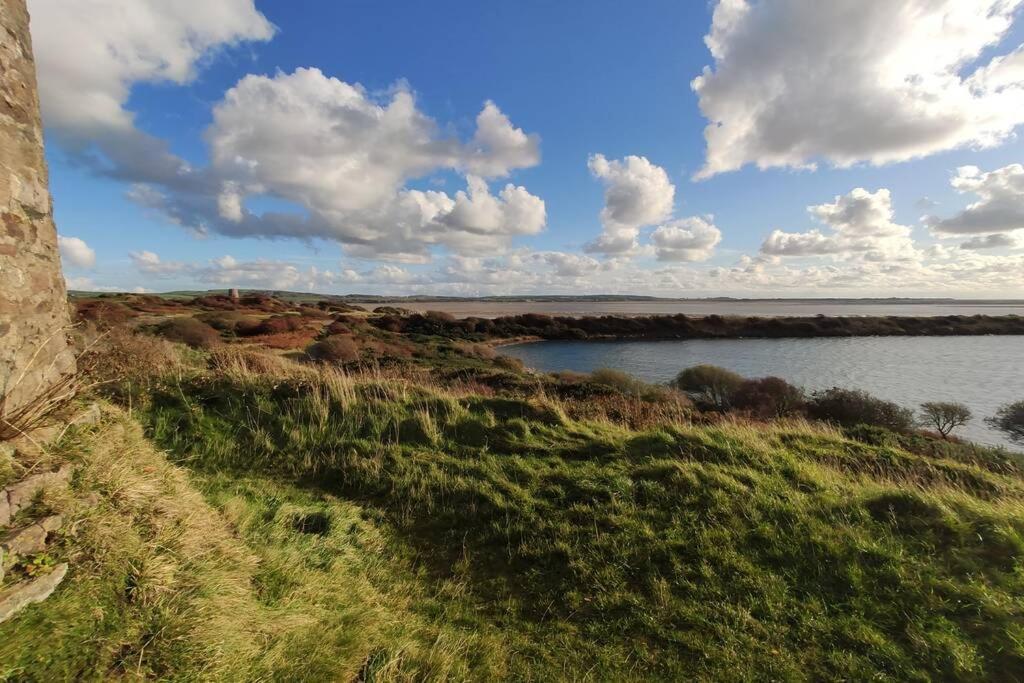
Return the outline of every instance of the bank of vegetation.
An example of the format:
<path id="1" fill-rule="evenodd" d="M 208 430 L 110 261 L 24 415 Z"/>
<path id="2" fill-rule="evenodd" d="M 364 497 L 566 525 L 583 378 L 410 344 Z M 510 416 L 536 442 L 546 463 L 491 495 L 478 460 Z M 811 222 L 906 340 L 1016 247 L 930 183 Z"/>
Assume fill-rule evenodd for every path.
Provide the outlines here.
<path id="1" fill-rule="evenodd" d="M 451 338 L 479 340 L 530 336 L 550 340 L 631 339 L 796 338 L 880 336 L 1019 335 L 1024 334 L 1024 316 L 962 316 L 906 317 L 893 316 L 877 317 L 745 317 L 712 315 L 600 316 L 566 317 L 531 314 L 491 318 L 455 318 L 443 311 L 382 316 L 374 322 L 383 329 L 408 334 L 438 335 Z"/>
<path id="2" fill-rule="evenodd" d="M 149 678 L 187 680 L 1012 680 L 1024 677 L 1024 464 L 1010 451 L 984 448 L 919 429 L 917 414 L 841 389 L 809 396 L 779 380 L 737 378 L 716 368 L 691 369 L 670 386 L 652 386 L 613 371 L 543 375 L 528 372 L 477 339 L 393 330 L 365 312 L 259 302 L 219 308 L 202 302 L 168 306 L 144 299 L 98 299 L 113 312 L 82 307 L 89 324 L 105 330 L 87 352 L 105 416 L 98 425 L 70 428 L 52 450 L 82 467 L 73 486 L 94 504 L 71 511 L 52 561 L 75 555 L 77 570 L 52 599 L 0 627 L 0 675 L 17 680 Z"/>

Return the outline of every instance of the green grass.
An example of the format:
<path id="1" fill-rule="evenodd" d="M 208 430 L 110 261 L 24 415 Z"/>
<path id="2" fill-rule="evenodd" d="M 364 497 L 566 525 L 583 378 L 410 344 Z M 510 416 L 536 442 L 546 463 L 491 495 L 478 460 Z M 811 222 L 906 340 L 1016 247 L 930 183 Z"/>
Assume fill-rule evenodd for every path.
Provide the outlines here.
<path id="1" fill-rule="evenodd" d="M 182 681 L 335 680 L 386 681 L 491 679 L 502 676 L 507 656 L 495 629 L 466 627 L 464 588 L 456 581 L 426 581 L 374 511 L 328 493 L 260 475 L 193 477 L 173 466 L 142 437 L 141 428 L 118 410 L 109 410 L 102 426 L 74 430 L 55 447 L 55 452 L 78 466 L 72 492 L 52 504 L 65 515 L 65 525 L 41 562 L 71 562 L 67 579 L 52 597 L 0 626 L 0 681 L 33 681 L 150 679 Z"/>
<path id="2" fill-rule="evenodd" d="M 572 422 L 552 401 L 460 395 L 399 383 L 205 378 L 175 384 L 157 392 L 143 418 L 154 441 L 192 471 L 200 488 L 263 561 L 256 594 L 285 619 L 305 603 L 318 606 L 315 624 L 285 637 L 287 653 L 313 647 L 310 658 L 272 670 L 288 678 L 345 678 L 352 660 L 374 669 L 377 657 L 349 639 L 370 629 L 378 636 L 380 678 L 667 680 L 967 680 L 1024 678 L 1024 480 L 1013 461 L 959 458 L 953 451 L 918 455 L 893 444 L 874 446 L 804 422 L 767 425 L 669 426 L 637 432 L 606 422 Z M 366 582 L 383 594 L 408 598 L 381 614 L 363 614 L 356 587 Z M 443 633 L 454 644 L 433 660 L 424 633 Z M 326 523 L 329 534 L 308 533 Z"/>

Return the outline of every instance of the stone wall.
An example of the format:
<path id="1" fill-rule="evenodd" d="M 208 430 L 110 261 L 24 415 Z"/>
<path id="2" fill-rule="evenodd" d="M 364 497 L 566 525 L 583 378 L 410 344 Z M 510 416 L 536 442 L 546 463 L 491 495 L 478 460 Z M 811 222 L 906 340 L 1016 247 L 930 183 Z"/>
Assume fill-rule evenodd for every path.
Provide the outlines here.
<path id="1" fill-rule="evenodd" d="M 66 337 L 69 321 L 66 293 L 62 275 L 43 148 L 43 138 L 34 62 L 29 31 L 29 18 L 25 0 L 0 0 L 0 397 L 6 396 L 7 411 L 29 399 L 63 373 L 74 370 L 74 362 Z"/>

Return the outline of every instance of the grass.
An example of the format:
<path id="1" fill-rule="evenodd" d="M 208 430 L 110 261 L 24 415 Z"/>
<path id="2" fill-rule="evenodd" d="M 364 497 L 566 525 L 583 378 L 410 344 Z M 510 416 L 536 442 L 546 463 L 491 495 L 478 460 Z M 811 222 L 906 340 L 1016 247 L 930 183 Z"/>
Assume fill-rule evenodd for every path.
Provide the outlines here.
<path id="1" fill-rule="evenodd" d="M 459 627 L 459 584 L 451 582 L 439 587 L 417 575 L 369 510 L 326 493 L 264 477 L 209 476 L 196 479 L 170 463 L 143 436 L 140 427 L 117 409 L 108 409 L 102 426 L 72 430 L 57 447 L 58 453 L 78 464 L 73 496 L 54 504 L 66 517 L 63 534 L 39 561 L 49 564 L 69 560 L 73 569 L 56 595 L 0 627 L 0 679 L 20 681 L 142 679 L 175 680 L 455 680 L 498 676 L 503 659 L 500 640 L 492 633 Z"/>
<path id="2" fill-rule="evenodd" d="M 613 375 L 553 378 L 527 374 L 484 348 L 431 335 L 403 335 L 362 325 L 354 333 L 362 356 L 351 372 L 231 340 L 203 352 L 115 327 L 91 361 L 107 403 L 101 425 L 71 428 L 51 449 L 53 458 L 77 463 L 72 495 L 39 503 L 66 516 L 63 529 L 39 565 L 70 561 L 69 578 L 51 599 L 0 626 L 0 680 L 306 680 L 310 681 L 557 680 L 1024 680 L 1024 462 L 1007 452 L 862 425 L 840 429 L 796 419 L 761 422 L 697 411 L 676 393 Z M 0 453 L 0 478 L 12 478 L 22 465 Z"/>
<path id="3" fill-rule="evenodd" d="M 886 678 L 894 680 L 971 679 L 1024 675 L 1024 582 L 1019 565 L 1024 546 L 1024 490 L 1019 471 L 1003 463 L 967 462 L 849 440 L 838 432 L 797 421 L 760 425 L 729 422 L 714 426 L 669 425 L 638 431 L 604 421 L 573 421 L 553 401 L 476 397 L 396 382 L 365 382 L 333 374 L 325 381 L 200 378 L 157 393 L 146 416 L 153 439 L 210 482 L 257 475 L 356 505 L 393 536 L 393 548 L 438 596 L 456 584 L 459 598 L 441 598 L 435 609 L 454 609 L 471 633 L 501 632 L 506 654 L 493 668 L 517 680 L 584 679 L 785 679 Z M 252 504 L 265 505 L 260 487 Z"/>

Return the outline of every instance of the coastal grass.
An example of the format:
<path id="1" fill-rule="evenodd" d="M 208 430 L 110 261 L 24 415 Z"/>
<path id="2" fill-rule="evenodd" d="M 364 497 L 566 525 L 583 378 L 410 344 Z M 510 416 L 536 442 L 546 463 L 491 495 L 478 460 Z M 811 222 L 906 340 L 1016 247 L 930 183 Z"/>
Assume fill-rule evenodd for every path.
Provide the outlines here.
<path id="1" fill-rule="evenodd" d="M 311 648 L 299 661 L 271 658 L 289 678 L 344 677 L 357 659 L 392 678 L 450 679 L 503 677 L 518 680 L 862 680 L 967 680 L 1024 678 L 1024 478 L 1015 459 L 962 456 L 953 446 L 911 453 L 896 439 L 854 439 L 835 429 L 796 420 L 762 423 L 728 419 L 700 426 L 678 419 L 637 429 L 610 419 L 573 419 L 564 403 L 543 395 L 527 398 L 488 395 L 389 377 L 357 378 L 332 370 L 276 376 L 234 370 L 180 378 L 156 388 L 141 416 L 152 439 L 182 465 L 250 551 L 263 557 L 255 591 L 287 620 L 314 619 L 284 639 L 283 651 Z M 385 613 L 362 614 L 377 598 L 357 599 L 366 584 L 389 598 Z M 375 633 L 379 656 L 345 640 Z M 441 654 L 424 644 L 435 633 Z"/>
<path id="2" fill-rule="evenodd" d="M 424 581 L 371 511 L 328 493 L 257 475 L 196 477 L 173 465 L 143 437 L 141 427 L 120 410 L 107 406 L 100 426 L 73 428 L 52 450 L 77 468 L 71 492 L 52 504 L 66 520 L 44 556 L 33 558 L 41 565 L 70 562 L 68 577 L 53 597 L 0 626 L 0 681 L 84 680 L 342 680 L 387 681 L 490 679 L 501 676 L 506 656 L 493 630 L 462 627 L 462 589 L 457 582 Z"/>

